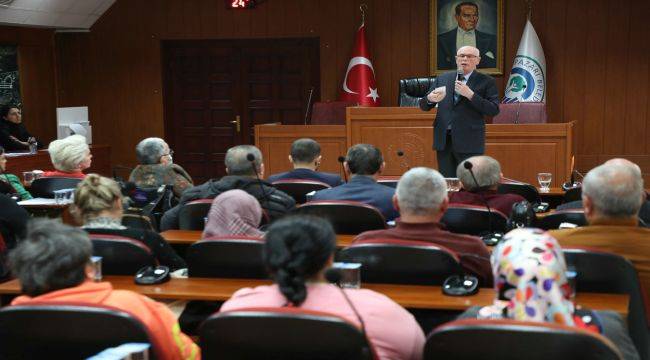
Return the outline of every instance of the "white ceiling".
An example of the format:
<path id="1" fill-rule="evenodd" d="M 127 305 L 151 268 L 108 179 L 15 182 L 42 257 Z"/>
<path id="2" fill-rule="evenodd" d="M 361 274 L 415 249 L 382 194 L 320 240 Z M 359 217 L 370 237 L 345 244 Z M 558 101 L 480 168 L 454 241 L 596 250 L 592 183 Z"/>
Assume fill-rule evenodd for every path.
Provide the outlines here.
<path id="1" fill-rule="evenodd" d="M 104 12 L 108 10 L 115 0 L 13 0 L 12 2 L 5 0 L 0 0 L 0 4 L 11 2 L 7 6 L 0 5 L 0 23 L 11 25 L 34 26 L 52 27 L 63 29 L 89 29 Z"/>

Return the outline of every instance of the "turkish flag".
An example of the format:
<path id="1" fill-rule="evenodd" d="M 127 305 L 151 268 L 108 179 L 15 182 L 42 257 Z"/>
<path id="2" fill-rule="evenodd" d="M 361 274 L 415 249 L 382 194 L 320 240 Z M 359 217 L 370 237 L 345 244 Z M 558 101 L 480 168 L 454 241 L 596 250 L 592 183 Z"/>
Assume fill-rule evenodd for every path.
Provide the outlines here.
<path id="1" fill-rule="evenodd" d="M 339 96 L 339 100 L 354 102 L 364 106 L 380 106 L 380 101 L 377 89 L 374 69 L 370 57 L 367 45 L 365 33 L 365 26 L 363 23 L 357 31 L 355 44 L 353 50 L 351 59 L 348 65 L 342 86 L 342 90 Z"/>

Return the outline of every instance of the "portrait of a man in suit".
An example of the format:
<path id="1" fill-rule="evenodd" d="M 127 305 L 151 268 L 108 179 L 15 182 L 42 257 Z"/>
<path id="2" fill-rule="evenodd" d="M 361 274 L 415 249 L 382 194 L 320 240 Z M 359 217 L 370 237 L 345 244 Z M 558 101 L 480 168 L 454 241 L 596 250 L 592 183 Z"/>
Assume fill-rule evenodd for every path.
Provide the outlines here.
<path id="1" fill-rule="evenodd" d="M 478 65 L 478 69 L 497 69 L 499 52 L 498 39 L 499 26 L 498 21 L 498 0 L 457 1 L 451 0 L 437 0 L 436 4 L 437 22 L 437 70 L 450 70 L 455 68 L 456 64 L 455 56 L 458 49 L 464 46 L 471 46 L 479 49 L 482 62 Z M 486 13 L 482 22 L 482 11 Z"/>

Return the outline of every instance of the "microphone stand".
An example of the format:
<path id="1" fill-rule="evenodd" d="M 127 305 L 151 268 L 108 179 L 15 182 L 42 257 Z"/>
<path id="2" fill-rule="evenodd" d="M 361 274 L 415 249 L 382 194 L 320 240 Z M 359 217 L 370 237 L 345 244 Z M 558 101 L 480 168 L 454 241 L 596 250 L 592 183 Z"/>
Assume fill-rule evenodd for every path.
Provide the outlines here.
<path id="1" fill-rule="evenodd" d="M 487 245 L 492 246 L 497 244 L 502 237 L 504 234 L 493 232 L 492 216 L 492 212 L 490 207 L 487 201 L 484 196 L 480 192 L 480 186 L 474 174 L 472 169 L 474 165 L 469 161 L 464 161 L 463 167 L 468 170 L 476 186 L 479 191 L 477 193 L 486 207 L 488 212 L 488 233 L 481 236 L 481 238 Z"/>
<path id="2" fill-rule="evenodd" d="M 348 180 L 347 174 L 344 168 L 344 165 L 345 157 L 341 156 L 340 155 L 337 159 L 337 160 L 340 164 L 341 172 L 343 173 L 345 182 L 346 182 L 347 184 Z"/>
<path id="3" fill-rule="evenodd" d="M 255 157 L 253 153 L 248 153 L 247 155 L 247 159 L 251 164 L 251 166 L 254 172 L 260 188 L 262 193 L 262 198 L 265 199 L 268 197 L 265 191 L 263 186 L 262 181 L 257 170 L 255 162 Z"/>

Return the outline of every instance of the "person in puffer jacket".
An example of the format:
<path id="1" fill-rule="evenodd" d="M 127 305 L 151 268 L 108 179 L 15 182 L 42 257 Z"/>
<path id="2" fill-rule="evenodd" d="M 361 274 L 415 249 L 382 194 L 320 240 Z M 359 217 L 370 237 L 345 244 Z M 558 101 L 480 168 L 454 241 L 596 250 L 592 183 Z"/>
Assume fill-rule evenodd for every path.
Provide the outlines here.
<path id="1" fill-rule="evenodd" d="M 189 188 L 184 191 L 178 205 L 167 211 L 163 216 L 161 222 L 161 231 L 179 228 L 179 219 L 180 209 L 187 203 L 199 199 L 211 199 L 228 190 L 239 189 L 245 191 L 257 199 L 271 222 L 281 217 L 295 208 L 295 202 L 292 197 L 274 187 L 266 181 L 257 179 L 256 172 L 262 179 L 264 172 L 264 166 L 261 152 L 257 147 L 250 145 L 240 145 L 231 148 L 226 152 L 225 163 L 227 175 L 218 180 L 212 179 L 203 184 Z"/>

